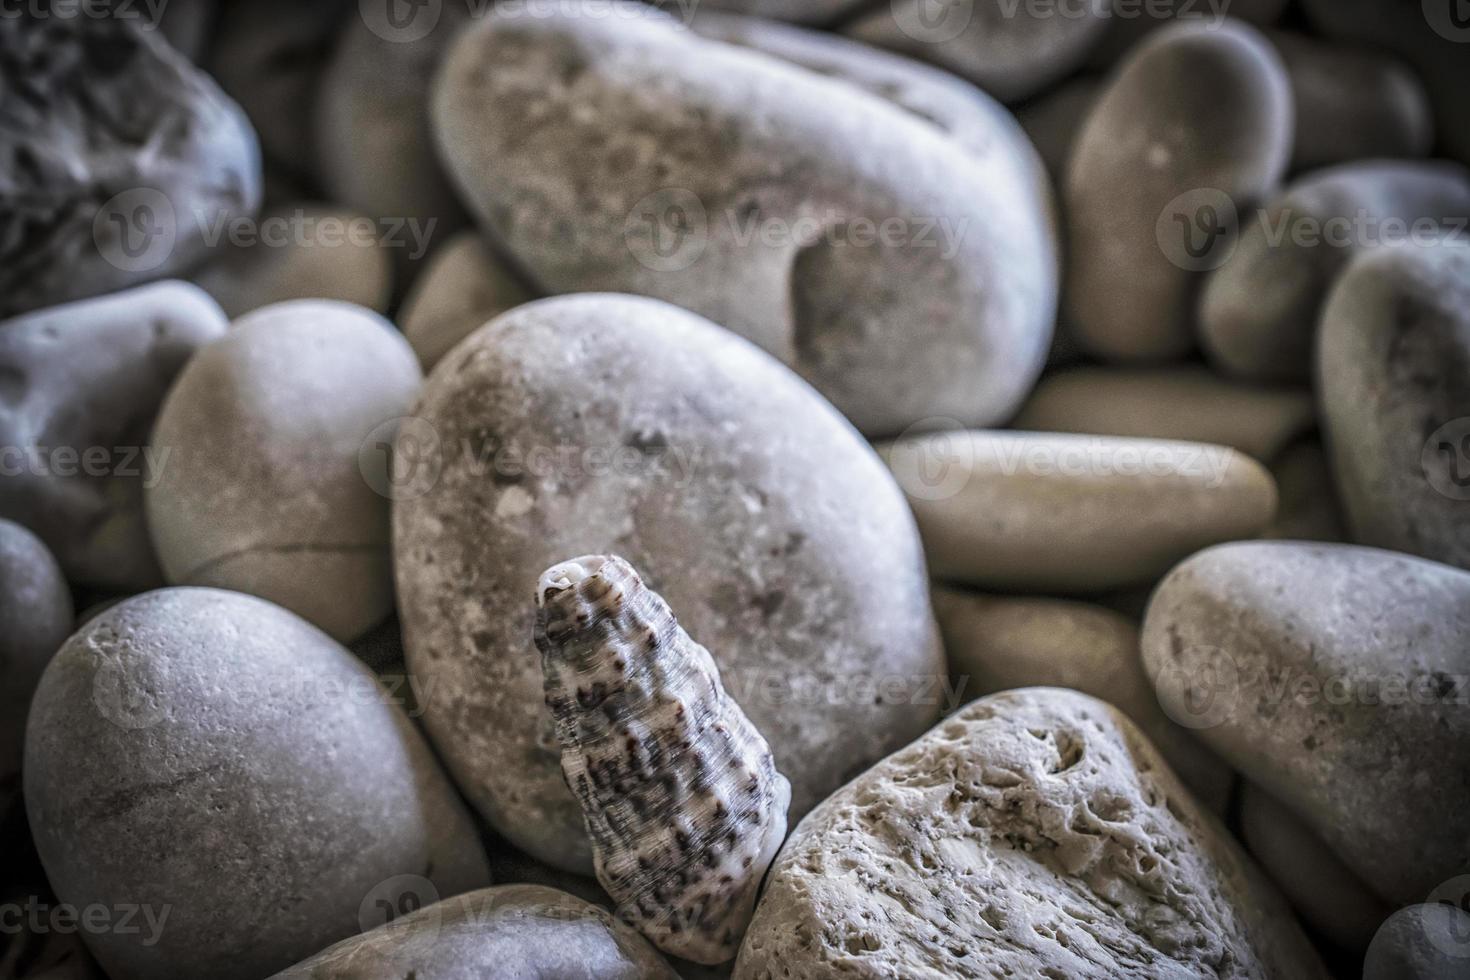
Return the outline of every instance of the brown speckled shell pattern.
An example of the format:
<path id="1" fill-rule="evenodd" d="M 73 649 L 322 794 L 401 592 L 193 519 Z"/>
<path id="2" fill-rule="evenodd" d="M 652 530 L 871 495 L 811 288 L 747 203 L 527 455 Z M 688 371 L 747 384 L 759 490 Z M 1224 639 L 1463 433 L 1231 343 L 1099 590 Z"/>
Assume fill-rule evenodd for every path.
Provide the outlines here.
<path id="1" fill-rule="evenodd" d="M 556 722 L 566 782 L 582 806 L 593 847 L 598 880 L 619 905 L 619 913 L 668 953 L 703 963 L 721 963 L 734 955 L 750 919 L 759 883 L 785 836 L 790 786 L 776 769 L 768 744 L 724 689 L 712 656 L 681 628 L 666 602 L 622 558 L 608 557 L 588 576 L 560 588 L 542 583 L 535 640 L 543 658 L 546 702 Z"/>

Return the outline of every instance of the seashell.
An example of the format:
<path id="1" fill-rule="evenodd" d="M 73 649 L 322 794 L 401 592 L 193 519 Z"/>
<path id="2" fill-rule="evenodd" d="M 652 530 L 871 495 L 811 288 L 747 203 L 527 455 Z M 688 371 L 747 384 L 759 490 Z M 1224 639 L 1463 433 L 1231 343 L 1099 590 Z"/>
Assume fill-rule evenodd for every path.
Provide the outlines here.
<path id="1" fill-rule="evenodd" d="M 768 744 L 723 687 L 713 657 L 681 628 L 667 604 L 625 560 L 614 556 L 587 556 L 553 566 L 539 579 L 535 641 L 542 655 L 546 702 L 556 722 L 565 780 L 581 805 L 592 846 L 597 879 L 618 904 L 618 912 L 667 953 L 702 963 L 715 964 L 732 958 L 750 920 L 759 883 L 785 836 L 791 786 L 777 770 Z"/>

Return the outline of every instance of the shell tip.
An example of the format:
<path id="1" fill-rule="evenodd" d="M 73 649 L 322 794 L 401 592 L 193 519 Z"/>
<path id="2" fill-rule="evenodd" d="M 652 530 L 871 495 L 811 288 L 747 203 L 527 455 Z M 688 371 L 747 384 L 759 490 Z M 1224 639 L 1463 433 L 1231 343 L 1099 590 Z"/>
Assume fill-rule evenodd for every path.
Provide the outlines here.
<path id="1" fill-rule="evenodd" d="M 610 559 L 606 556 L 598 555 L 589 555 L 557 563 L 542 573 L 538 582 L 536 597 L 538 607 L 542 607 L 548 597 L 576 586 L 599 572 Z"/>

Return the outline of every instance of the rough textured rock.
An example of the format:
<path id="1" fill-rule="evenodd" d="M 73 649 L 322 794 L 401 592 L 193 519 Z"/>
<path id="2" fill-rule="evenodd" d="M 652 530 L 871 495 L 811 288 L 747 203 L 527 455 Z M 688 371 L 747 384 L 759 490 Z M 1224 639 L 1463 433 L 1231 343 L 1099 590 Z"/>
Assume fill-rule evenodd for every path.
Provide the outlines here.
<path id="1" fill-rule="evenodd" d="M 495 317 L 533 298 L 531 292 L 486 243 L 478 231 L 467 229 L 446 242 L 431 256 L 406 297 L 397 318 L 426 375 L 458 343 Z"/>
<path id="2" fill-rule="evenodd" d="M 219 308 L 203 291 L 182 282 L 167 282 L 41 310 L 0 323 L 0 490 L 0 515 L 29 527 L 47 543 L 72 581 L 105 589 L 136 592 L 163 583 L 144 516 L 143 489 L 166 473 L 169 460 L 149 445 L 149 435 L 168 389 L 196 351 L 224 334 L 228 323 Z"/>
<path id="3" fill-rule="evenodd" d="M 1324 308 L 1318 347 L 1318 381 L 1327 439 L 1348 524 L 1356 541 L 1470 568 L 1470 248 L 1405 246 L 1366 254 L 1341 275 Z"/>
<path id="4" fill-rule="evenodd" d="M 1296 130 L 1291 169 L 1301 171 L 1363 159 L 1423 157 L 1433 145 L 1433 121 L 1425 92 L 1418 78 L 1401 62 L 1369 48 L 1324 43 L 1306 35 L 1287 31 L 1271 31 L 1266 35 L 1281 56 L 1290 77 L 1295 105 Z"/>
<path id="5" fill-rule="evenodd" d="M 921 0 L 893 0 L 852 21 L 843 31 L 861 41 L 928 61 L 966 78 L 1003 102 L 1015 102 L 1039 93 L 1077 68 L 1108 28 L 1108 4 L 1094 1 L 1070 6 L 1068 16 L 1058 14 L 1059 5 L 1043 9 L 1035 4 L 985 0 L 924 7 Z"/>
<path id="6" fill-rule="evenodd" d="M 590 851 L 579 810 L 561 775 L 555 730 L 542 702 L 542 677 L 526 595 L 545 568 L 569 555 L 616 552 L 637 566 L 716 660 L 726 688 L 766 738 L 793 789 L 792 820 L 862 768 L 916 736 L 937 718 L 944 669 L 913 521 L 882 465 L 835 412 L 783 367 L 744 341 L 691 314 L 652 299 L 596 294 L 537 301 L 503 315 L 455 349 L 431 376 L 415 413 L 421 421 L 400 434 L 429 444 L 422 482 L 401 487 L 394 505 L 395 567 L 409 666 L 437 691 L 423 721 L 462 789 L 503 835 L 534 856 L 557 866 L 590 872 Z"/>
<path id="7" fill-rule="evenodd" d="M 666 602 L 620 557 L 598 555 L 566 560 L 545 571 L 537 584 L 535 642 L 542 658 L 546 705 L 555 720 L 565 780 L 580 804 L 593 848 L 597 879 L 617 903 L 618 915 L 669 954 L 711 965 L 733 959 L 749 921 L 760 882 L 786 835 L 791 785 L 775 766 L 769 745 L 724 688 L 711 654 L 684 631 Z"/>
<path id="8" fill-rule="evenodd" d="M 1470 114 L 1465 113 L 1463 96 L 1470 77 L 1470 59 L 1465 58 L 1466 42 L 1470 42 L 1470 27 L 1460 6 L 1450 0 L 1303 0 L 1302 6 L 1312 27 L 1331 37 L 1356 42 L 1395 53 L 1413 67 L 1429 92 L 1440 139 L 1453 156 L 1470 164 Z"/>
<path id="9" fill-rule="evenodd" d="M 1170 441 L 1035 433 L 943 431 L 909 437 L 879 448 L 906 493 L 916 516 L 933 576 L 983 588 L 1026 591 L 1101 592 L 1150 582 L 1184 556 L 1209 544 L 1257 535 L 1274 517 L 1277 495 L 1269 473 L 1249 457 L 1226 447 Z"/>
<path id="10" fill-rule="evenodd" d="M 25 791 L 30 820 L 49 879 L 62 901 L 77 905 L 135 906 L 167 918 L 158 930 L 88 932 L 86 942 L 114 980 L 214 977 L 254 980 L 358 931 L 379 900 L 396 901 L 395 887 L 404 879 L 443 897 L 488 884 L 486 863 L 470 817 L 407 716 L 387 702 L 370 671 L 331 639 L 294 615 L 254 597 L 208 589 L 166 589 L 135 597 L 102 614 L 67 642 L 48 667 L 34 701 L 26 742 Z"/>
<path id="11" fill-rule="evenodd" d="M 232 319 L 266 306 L 296 299 L 324 299 L 352 303 L 383 313 L 388 309 L 393 287 L 393 254 L 414 252 L 428 244 L 416 242 L 401 228 L 392 233 L 363 214 L 329 205 L 298 201 L 266 208 L 261 215 L 257 231 L 235 243 L 225 240 L 211 251 L 205 265 L 193 275 L 193 281 L 213 296 Z"/>
<path id="12" fill-rule="evenodd" d="M 555 889 L 531 885 L 505 885 L 465 894 L 427 907 L 364 934 L 346 940 L 275 976 L 274 980 L 402 980 L 405 976 L 440 980 L 574 980 L 677 980 L 677 974 L 638 933 L 600 908 Z"/>
<path id="13" fill-rule="evenodd" d="M 429 96 L 432 80 L 446 50 L 478 6 L 470 2 L 449 2 L 434 7 L 414 7 L 402 31 L 385 31 L 376 14 L 347 17 L 322 74 L 311 135 L 320 179 L 335 200 L 372 217 L 423 222 L 431 242 L 443 242 L 469 221 L 436 155 L 429 119 Z M 392 257 L 405 280 L 423 256 L 395 250 Z M 426 34 L 413 21 L 438 17 Z"/>
<path id="14" fill-rule="evenodd" d="M 1076 141 L 1065 183 L 1065 205 L 1070 231 L 1065 302 L 1080 341 L 1096 355 L 1115 361 L 1176 359 L 1194 346 L 1193 316 L 1199 273 L 1214 266 L 1237 220 L 1235 210 L 1246 208 L 1271 191 L 1285 171 L 1291 151 L 1293 118 L 1289 80 L 1278 56 L 1261 34 L 1246 25 L 1230 22 L 1211 28 L 1182 23 L 1157 32 L 1132 52 L 1104 90 Z"/>
<path id="15" fill-rule="evenodd" d="M 1366 954 L 1363 970 L 1363 980 L 1460 980 L 1470 968 L 1470 914 L 1453 905 L 1427 903 L 1410 906 L 1397 912 L 1380 928 Z"/>
<path id="16" fill-rule="evenodd" d="M 1354 875 L 1293 813 L 1254 784 L 1244 781 L 1240 796 L 1240 833 L 1246 848 L 1288 899 L 1306 923 L 1338 947 L 1360 955 L 1393 909 Z"/>
<path id="17" fill-rule="evenodd" d="M 145 494 L 150 529 L 166 576 L 172 584 L 229 588 L 261 596 L 294 611 L 343 641 L 350 641 L 388 616 L 393 602 L 389 547 L 389 498 L 396 472 L 385 470 L 397 420 L 408 413 L 423 381 L 413 351 L 390 324 L 364 308 L 329 301 L 303 300 L 266 307 L 236 322 L 226 337 L 201 352 L 182 373 L 159 414 L 152 445 L 170 453 L 168 466 Z"/>
<path id="18" fill-rule="evenodd" d="M 894 434 L 923 417 L 943 415 L 971 424 L 993 424 L 1011 413 L 1041 368 L 1054 318 L 1057 283 L 1050 214 L 1037 205 L 1036 176 L 1018 165 L 1014 122 L 999 128 L 988 153 L 855 86 L 731 45 L 691 38 L 662 16 L 609 17 L 576 8 L 531 6 L 521 11 L 494 13 L 462 35 L 441 72 L 434 99 L 435 130 L 452 175 L 483 226 L 508 246 L 510 256 L 547 292 L 608 289 L 654 296 L 698 312 L 758 344 L 798 370 L 868 434 Z"/>
<path id="19" fill-rule="evenodd" d="M 257 130 L 265 153 L 278 165 L 302 178 L 315 174 L 313 155 L 313 111 L 322 73 L 341 25 L 368 8 L 347 0 L 252 0 L 222 3 L 205 67 L 227 93 L 241 104 Z"/>
<path id="20" fill-rule="evenodd" d="M 0 141 L 7 164 L 0 168 L 0 317 L 110 292 L 184 271 L 201 256 L 208 227 L 254 213 L 261 197 L 259 153 L 252 130 L 237 106 L 155 32 L 121 17 L 51 16 L 32 4 L 0 19 L 0 86 L 7 94 L 0 112 Z"/>
<path id="21" fill-rule="evenodd" d="M 0 820 L 7 812 L 18 789 L 24 731 L 31 698 L 47 663 L 72 631 L 72 599 L 59 565 L 44 543 L 26 528 L 7 520 L 0 519 Z"/>
<path id="22" fill-rule="evenodd" d="M 1196 555 L 1172 571 L 1155 592 L 1142 634 L 1144 661 L 1166 711 L 1177 720 L 1185 717 L 1211 747 L 1300 818 L 1362 881 L 1390 902 L 1420 900 L 1438 883 L 1470 870 L 1464 843 L 1470 836 L 1470 813 L 1464 805 L 1470 770 L 1470 646 L 1470 573 L 1409 556 L 1354 546 L 1252 541 L 1220 546 Z"/>
<path id="23" fill-rule="evenodd" d="M 736 980 L 846 976 L 923 978 L 1185 976 L 1254 977 L 1326 977 L 1281 899 L 1222 829 L 1189 795 L 1145 737 L 1118 711 L 1078 692 L 1034 688 L 991 696 L 968 707 L 829 798 L 799 826 L 777 858 L 736 966 Z"/>
<path id="24" fill-rule="evenodd" d="M 1256 386 L 1232 382 L 1200 367 L 1138 368 L 1085 366 L 1048 375 L 1038 386 L 1011 425 L 1015 429 L 1180 440 L 1230 446 L 1266 462 L 1274 458 L 1290 441 L 1315 428 L 1316 410 L 1310 390 Z"/>
<path id="25" fill-rule="evenodd" d="M 1142 665 L 1137 625 L 1127 617 L 1107 608 L 1074 601 L 1032 597 L 989 596 L 942 586 L 935 588 L 934 604 L 955 689 L 966 701 L 1005 690 L 1037 686 L 1071 688 L 1108 702 L 1133 720 L 1163 754 L 1177 774 L 1206 807 L 1216 814 L 1224 814 L 1234 781 L 1233 773 L 1186 730 L 1172 722 L 1163 712 Z"/>
<path id="26" fill-rule="evenodd" d="M 1261 380 L 1304 380 L 1311 375 L 1313 346 L 1322 302 L 1340 271 L 1362 251 L 1419 233 L 1424 238 L 1437 227 L 1464 242 L 1467 233 L 1461 222 L 1470 218 L 1470 171 L 1449 162 L 1367 161 L 1311 172 L 1285 189 L 1243 228 L 1238 244 L 1226 262 L 1211 275 L 1200 298 L 1199 325 L 1202 343 L 1214 364 L 1232 375 Z"/>
<path id="27" fill-rule="evenodd" d="M 1345 542 L 1349 539 L 1342 519 L 1341 507 L 1327 455 L 1320 441 L 1314 438 L 1301 441 L 1285 450 L 1273 461 L 1271 469 L 1278 488 L 1279 504 L 1276 518 L 1262 536 L 1271 539 Z"/>

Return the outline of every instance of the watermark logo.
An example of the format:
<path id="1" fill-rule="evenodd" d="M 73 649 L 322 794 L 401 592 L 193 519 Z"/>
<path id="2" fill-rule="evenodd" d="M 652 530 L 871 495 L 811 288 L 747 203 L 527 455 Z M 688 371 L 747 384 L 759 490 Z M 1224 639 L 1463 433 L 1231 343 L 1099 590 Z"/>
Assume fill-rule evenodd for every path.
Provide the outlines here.
<path id="1" fill-rule="evenodd" d="M 1454 43 L 1470 43 L 1470 0 L 1422 0 L 1423 11 L 1427 22 L 1438 35 Z"/>
<path id="2" fill-rule="evenodd" d="M 412 500 L 427 494 L 437 485 L 443 469 L 442 443 L 437 428 L 423 418 L 407 416 L 386 420 L 375 427 L 362 442 L 358 455 L 359 470 L 367 484 L 378 494 L 390 500 Z"/>
<path id="3" fill-rule="evenodd" d="M 67 903 L 49 903 L 34 895 L 26 898 L 23 903 L 14 901 L 0 904 L 0 935 L 19 935 L 24 932 L 39 935 L 53 934 L 68 935 L 72 934 L 138 936 L 139 945 L 150 948 L 158 944 L 172 910 L 172 905 L 155 906 L 150 904 L 122 903 L 110 905 L 95 903 L 80 907 Z"/>
<path id="4" fill-rule="evenodd" d="M 380 38 L 391 43 L 412 43 L 427 37 L 438 25 L 443 13 L 443 0 L 359 0 L 359 13 L 364 23 L 371 32 Z"/>
<path id="5" fill-rule="evenodd" d="M 631 253 L 642 266 L 657 272 L 677 272 L 690 268 L 703 256 L 709 240 L 709 225 L 708 216 L 702 202 L 694 192 L 685 188 L 670 187 L 661 189 L 642 198 L 629 213 L 624 224 L 624 240 Z"/>
<path id="6" fill-rule="evenodd" d="M 1470 875 L 1461 875 L 1448 880 L 1435 888 L 1427 898 L 1426 904 L 1455 910 L 1437 915 L 1427 915 L 1423 918 L 1427 938 L 1435 948 L 1453 958 L 1470 958 Z"/>
<path id="7" fill-rule="evenodd" d="M 94 217 L 93 230 L 94 240 L 103 259 L 119 270 L 131 273 L 148 273 L 160 269 L 172 256 L 178 239 L 178 223 L 174 207 L 168 197 L 158 190 L 150 188 L 134 188 L 117 194 L 104 204 Z"/>
<path id="8" fill-rule="evenodd" d="M 413 874 L 404 874 L 391 877 L 375 885 L 364 897 L 359 907 L 358 922 L 361 933 L 386 926 L 390 928 L 404 928 L 402 920 L 440 901 L 440 896 L 435 885 L 428 878 Z M 417 936 L 427 931 L 437 933 L 438 923 L 436 916 L 426 916 L 415 920 L 414 930 Z"/>
<path id="9" fill-rule="evenodd" d="M 954 40 L 966 31 L 974 17 L 974 0 L 889 0 L 893 22 L 903 34 L 917 42 L 929 44 L 942 44 Z"/>
<path id="10" fill-rule="evenodd" d="M 899 485 L 911 499 L 930 501 L 951 499 L 963 490 L 974 473 L 976 460 L 974 443 L 964 431 L 964 426 L 955 419 L 934 417 L 922 420 L 909 427 L 886 451 L 888 466 Z"/>
<path id="11" fill-rule="evenodd" d="M 1159 214 L 1155 228 L 1156 240 L 1165 257 L 1178 268 L 1192 272 L 1212 271 L 1226 264 L 1234 253 L 1239 239 L 1238 215 L 1233 199 L 1223 191 L 1212 188 L 1201 188 L 1188 191 L 1172 199 Z"/>
<path id="12" fill-rule="evenodd" d="M 1445 498 L 1460 501 L 1470 500 L 1470 417 L 1461 417 L 1442 425 L 1429 436 L 1424 445 L 1421 456 L 1421 467 L 1426 479 L 1434 490 Z"/>
<path id="13" fill-rule="evenodd" d="M 1234 717 L 1240 695 L 1240 672 L 1234 660 L 1223 649 L 1209 648 L 1187 668 L 1178 662 L 1165 664 L 1153 679 L 1155 691 L 1165 714 L 1180 726 L 1193 730 L 1204 730 L 1218 727 Z"/>

